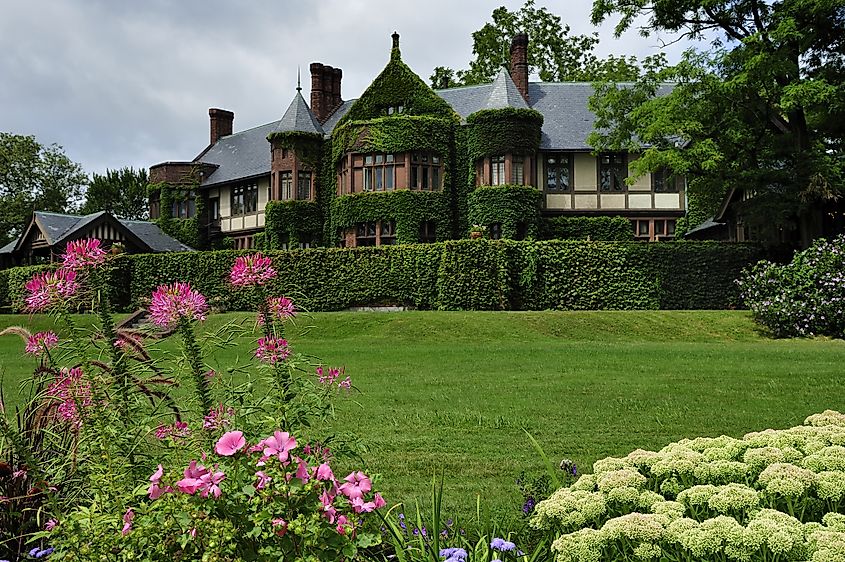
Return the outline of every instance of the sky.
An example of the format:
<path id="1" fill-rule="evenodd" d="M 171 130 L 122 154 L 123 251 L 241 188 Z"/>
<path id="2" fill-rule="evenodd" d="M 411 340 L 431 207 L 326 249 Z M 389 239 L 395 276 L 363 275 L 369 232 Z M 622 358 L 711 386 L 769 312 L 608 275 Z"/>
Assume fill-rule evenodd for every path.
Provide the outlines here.
<path id="1" fill-rule="evenodd" d="M 43 144 L 56 143 L 89 174 L 125 167 L 145 168 L 164 161 L 192 160 L 207 145 L 209 136 L 208 107 L 219 107 L 235 112 L 235 132 L 280 119 L 295 94 L 298 68 L 302 69 L 303 96 L 309 100 L 309 63 L 318 62 L 343 69 L 342 99 L 357 98 L 387 63 L 393 30 L 400 33 L 403 60 L 426 82 L 435 66 L 466 68 L 472 54 L 471 33 L 490 21 L 492 10 L 501 5 L 515 11 L 523 5 L 523 0 L 321 0 L 312 2 L 289 0 L 146 0 L 139 2 L 104 0 L 0 0 L 0 131 L 34 136 Z M 575 34 L 599 32 L 601 40 L 597 53 L 645 56 L 660 51 L 658 37 L 644 38 L 632 31 L 614 40 L 612 20 L 597 28 L 589 22 L 590 0 L 537 0 L 537 4 L 560 16 Z M 670 60 L 677 60 L 684 45 L 675 44 L 666 51 Z"/>

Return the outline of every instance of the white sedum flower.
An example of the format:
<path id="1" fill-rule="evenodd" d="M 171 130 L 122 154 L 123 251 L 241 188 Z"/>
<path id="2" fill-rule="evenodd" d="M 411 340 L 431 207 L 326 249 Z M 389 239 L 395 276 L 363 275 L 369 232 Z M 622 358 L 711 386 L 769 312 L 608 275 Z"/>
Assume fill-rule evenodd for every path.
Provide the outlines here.
<path id="1" fill-rule="evenodd" d="M 816 496 L 820 499 L 834 502 L 838 502 L 845 498 L 845 471 L 824 471 L 817 474 L 815 484 Z"/>
<path id="2" fill-rule="evenodd" d="M 804 424 L 816 427 L 829 426 L 831 425 L 836 426 L 845 427 L 845 414 L 832 410 L 826 410 L 819 414 L 813 414 L 805 419 Z"/>
<path id="3" fill-rule="evenodd" d="M 719 487 L 715 494 L 711 495 L 707 503 L 708 507 L 712 510 L 718 513 L 728 515 L 735 515 L 749 512 L 759 507 L 760 501 L 759 492 L 745 485 L 734 483 Z"/>
<path id="4" fill-rule="evenodd" d="M 536 505 L 531 521 L 532 528 L 549 530 L 558 527 L 567 529 L 581 527 L 598 521 L 605 516 L 607 509 L 605 496 L 600 492 L 573 491 L 567 488 L 562 488 L 553 493 L 549 498 L 540 502 Z"/>
<path id="5" fill-rule="evenodd" d="M 765 489 L 767 493 L 793 498 L 798 498 L 806 494 L 815 483 L 816 479 L 816 474 L 808 470 L 789 463 L 776 463 L 767 467 L 758 478 L 758 484 Z"/>
<path id="6" fill-rule="evenodd" d="M 597 475 L 597 484 L 599 491 L 607 493 L 614 489 L 626 487 L 639 489 L 643 487 L 647 479 L 635 469 L 631 468 L 623 468 L 621 469 L 607 472 Z"/>
<path id="7" fill-rule="evenodd" d="M 845 447 L 837 445 L 833 445 L 824 448 L 804 458 L 800 465 L 814 472 L 831 471 L 840 471 L 845 470 Z"/>

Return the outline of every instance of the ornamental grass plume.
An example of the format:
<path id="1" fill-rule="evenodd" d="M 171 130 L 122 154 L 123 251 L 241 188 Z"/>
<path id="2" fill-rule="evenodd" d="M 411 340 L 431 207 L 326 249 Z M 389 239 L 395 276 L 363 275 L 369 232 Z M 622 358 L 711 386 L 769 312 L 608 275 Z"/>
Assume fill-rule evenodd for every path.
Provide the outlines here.
<path id="1" fill-rule="evenodd" d="M 106 260 L 107 254 L 101 247 L 101 241 L 98 239 L 82 239 L 68 242 L 65 252 L 62 256 L 63 262 L 63 268 L 71 270 L 81 270 L 90 267 L 98 267 Z"/>
<path id="2" fill-rule="evenodd" d="M 149 311 L 154 323 L 165 328 L 174 326 L 181 319 L 205 321 L 208 308 L 205 297 L 200 293 L 192 288 L 188 283 L 177 282 L 172 284 L 160 285 L 152 295 Z"/>
<path id="3" fill-rule="evenodd" d="M 45 272 L 36 275 L 24 285 L 28 293 L 25 299 L 26 310 L 31 313 L 42 312 L 62 303 L 69 298 L 76 294 L 79 288 L 76 272 L 66 269 L 59 269 L 55 271 Z"/>
<path id="4" fill-rule="evenodd" d="M 230 281 L 234 286 L 243 287 L 259 285 L 263 285 L 273 279 L 277 276 L 277 272 L 272 266 L 272 260 L 268 257 L 263 256 L 259 253 L 245 256 L 241 256 L 237 257 L 230 273 Z"/>
<path id="5" fill-rule="evenodd" d="M 27 337 L 26 342 L 25 353 L 32 355 L 40 355 L 55 347 L 58 343 L 58 336 L 52 331 L 43 331 Z"/>

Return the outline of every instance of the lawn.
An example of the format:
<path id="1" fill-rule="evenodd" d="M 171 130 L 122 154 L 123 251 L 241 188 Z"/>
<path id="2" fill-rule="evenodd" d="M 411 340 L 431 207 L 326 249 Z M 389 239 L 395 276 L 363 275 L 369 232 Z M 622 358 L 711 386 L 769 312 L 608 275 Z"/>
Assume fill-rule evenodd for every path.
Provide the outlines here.
<path id="1" fill-rule="evenodd" d="M 367 449 L 363 456 L 369 471 L 382 474 L 381 486 L 390 503 L 427 495 L 433 473 L 444 469 L 447 511 L 467 514 L 474 509 L 477 495 L 490 510 L 516 514 L 522 502 L 514 481 L 522 470 L 539 475 L 543 466 L 522 429 L 530 431 L 552 459 L 570 458 L 586 471 L 597 458 L 625 454 L 635 448 L 655 449 L 682 437 L 727 435 L 740 436 L 749 431 L 800 424 L 807 415 L 827 409 L 845 409 L 845 387 L 839 382 L 845 357 L 845 342 L 832 340 L 770 340 L 758 332 L 747 313 L 738 311 L 646 312 L 497 312 L 320 313 L 297 321 L 302 334 L 290 333 L 292 344 L 299 350 L 322 358 L 327 364 L 345 366 L 359 392 L 338 402 L 337 428 L 357 432 Z M 0 360 L 4 366 L 7 400 L 15 402 L 17 385 L 36 363 L 30 358 L 21 359 L 21 341 L 11 336 L 0 338 Z M 0 316 L 0 327 L 16 323 L 47 326 L 50 320 L 42 317 Z M 210 318 L 204 330 L 234 319 L 249 322 L 246 315 L 228 314 Z M 224 365 L 234 360 L 233 351 L 216 358 Z M 248 340 L 238 351 L 242 358 L 251 353 Z M 164 342 L 164 349 L 175 349 L 175 343 Z"/>

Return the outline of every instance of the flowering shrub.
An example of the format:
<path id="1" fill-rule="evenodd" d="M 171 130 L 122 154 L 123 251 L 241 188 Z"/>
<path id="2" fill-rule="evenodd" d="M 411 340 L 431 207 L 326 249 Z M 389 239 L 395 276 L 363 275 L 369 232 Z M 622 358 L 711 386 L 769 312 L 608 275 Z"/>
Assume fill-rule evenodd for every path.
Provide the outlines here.
<path id="1" fill-rule="evenodd" d="M 804 425 L 784 430 L 768 430 L 746 434 L 741 440 L 729 437 L 687 439 L 671 444 L 656 452 L 637 450 L 622 458 L 608 458 L 593 463 L 594 474 L 583 475 L 572 485 L 558 490 L 537 505 L 531 523 L 534 528 L 559 534 L 552 547 L 558 562 L 659 559 L 685 561 L 702 560 L 741 560 L 824 561 L 841 560 L 845 548 L 845 478 L 845 416 L 832 410 L 808 417 Z"/>
<path id="2" fill-rule="evenodd" d="M 819 239 L 809 248 L 796 254 L 791 262 L 781 266 L 763 260 L 745 271 L 737 283 L 740 288 L 742 301 L 748 306 L 756 320 L 778 337 L 825 335 L 835 337 L 845 337 L 845 235 L 841 235 L 830 241 Z"/>
<path id="3" fill-rule="evenodd" d="M 61 339 L 53 332 L 30 333 L 20 328 L 5 330 L 23 337 L 27 352 L 41 357 L 41 365 L 33 378 L 35 391 L 29 418 L 41 425 L 12 427 L 0 414 L 0 454 L 11 462 L 0 462 L 0 485 L 8 466 L 15 488 L 0 488 L 0 495 L 17 494 L 10 508 L 33 516 L 20 518 L 9 541 L 0 529 L 0 558 L 29 558 L 212 560 L 259 559 L 342 560 L 381 540 L 366 527 L 371 514 L 385 503 L 364 471 L 356 470 L 338 479 L 331 468 L 334 458 L 345 454 L 343 435 L 320 436 L 321 422 L 332 415 L 331 399 L 353 386 L 342 370 L 312 364 L 287 343 L 284 324 L 297 312 L 291 299 L 267 296 L 262 285 L 276 275 L 268 260 L 259 256 L 239 256 L 230 273 L 232 287 L 260 291 L 260 338 L 250 330 L 229 325 L 199 341 L 194 330 L 209 314 L 205 296 L 185 282 L 159 286 L 151 296 L 149 316 L 156 325 L 177 330 L 183 345 L 177 361 L 161 364 L 151 356 L 141 334 L 114 328 L 102 266 L 109 257 L 96 239 L 69 243 L 60 270 L 39 273 L 26 285 L 29 310 L 53 312 L 66 328 Z M 243 338 L 252 339 L 252 364 L 236 368 L 254 370 L 261 392 L 254 392 L 252 382 L 237 387 L 205 362 L 206 353 L 215 346 L 243 345 Z M 90 333 L 77 329 L 67 312 L 83 305 L 97 310 L 102 324 Z M 169 393 L 176 383 L 190 391 L 177 402 Z M 4 505 L 0 505 L 0 523 L 6 523 Z"/>

